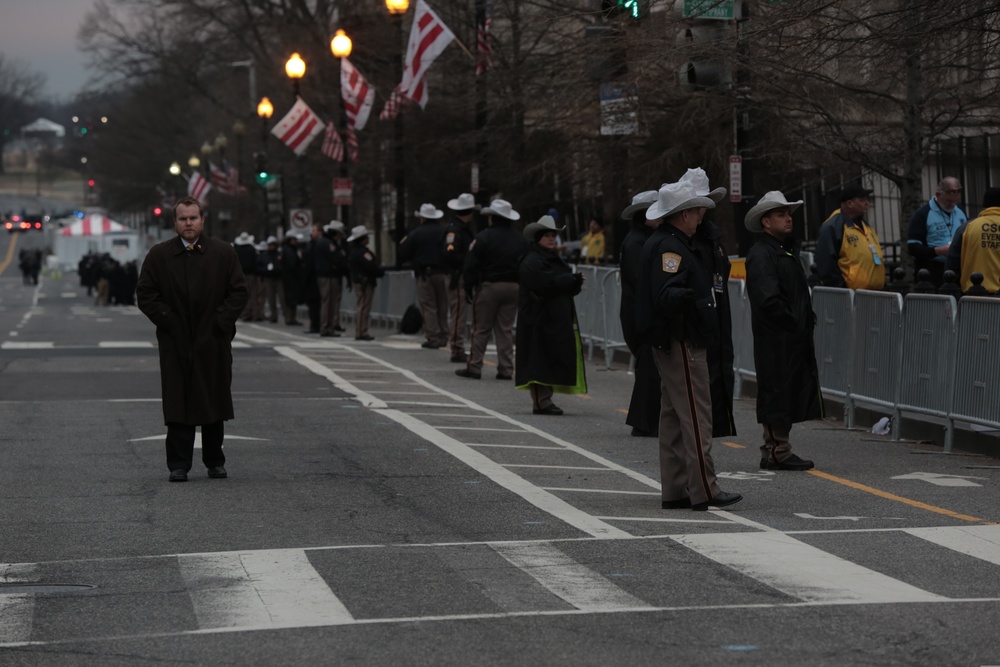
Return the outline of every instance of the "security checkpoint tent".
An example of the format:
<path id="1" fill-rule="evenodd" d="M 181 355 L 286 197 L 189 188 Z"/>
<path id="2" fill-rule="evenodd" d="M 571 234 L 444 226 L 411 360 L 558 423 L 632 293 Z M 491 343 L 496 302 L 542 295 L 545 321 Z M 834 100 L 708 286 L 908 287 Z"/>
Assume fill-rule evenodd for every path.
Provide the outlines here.
<path id="1" fill-rule="evenodd" d="M 61 229 L 59 233 L 62 236 L 97 236 L 113 232 L 128 231 L 125 226 L 101 214 L 90 214 L 81 219 L 71 223 Z"/>
<path id="2" fill-rule="evenodd" d="M 89 252 L 110 254 L 112 258 L 122 263 L 139 259 L 140 249 L 140 236 L 138 231 L 130 229 L 101 214 L 90 214 L 81 219 L 72 218 L 56 221 L 65 225 L 54 237 L 54 251 L 58 264 L 65 270 L 75 270 L 81 258 Z"/>

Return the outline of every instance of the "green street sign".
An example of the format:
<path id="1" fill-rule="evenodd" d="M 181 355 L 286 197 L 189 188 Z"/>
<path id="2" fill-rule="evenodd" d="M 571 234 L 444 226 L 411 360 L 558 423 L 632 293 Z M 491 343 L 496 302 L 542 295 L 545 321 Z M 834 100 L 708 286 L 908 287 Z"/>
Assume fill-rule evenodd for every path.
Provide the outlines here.
<path id="1" fill-rule="evenodd" d="M 690 18 L 724 20 L 731 20 L 735 18 L 735 0 L 684 0 L 683 11 L 683 17 Z"/>

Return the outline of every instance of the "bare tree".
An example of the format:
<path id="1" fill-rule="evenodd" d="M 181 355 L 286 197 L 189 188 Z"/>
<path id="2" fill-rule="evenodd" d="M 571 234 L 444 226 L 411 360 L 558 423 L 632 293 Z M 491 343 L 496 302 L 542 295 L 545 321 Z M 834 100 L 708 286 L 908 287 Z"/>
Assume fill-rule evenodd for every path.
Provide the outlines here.
<path id="1" fill-rule="evenodd" d="M 9 58 L 0 52 L 0 153 L 2 153 L 3 147 L 16 130 L 31 121 L 45 82 L 45 77 L 40 73 L 32 71 L 27 64 L 16 59 Z M 0 173 L 3 173 L 3 164 L 0 160 Z"/>

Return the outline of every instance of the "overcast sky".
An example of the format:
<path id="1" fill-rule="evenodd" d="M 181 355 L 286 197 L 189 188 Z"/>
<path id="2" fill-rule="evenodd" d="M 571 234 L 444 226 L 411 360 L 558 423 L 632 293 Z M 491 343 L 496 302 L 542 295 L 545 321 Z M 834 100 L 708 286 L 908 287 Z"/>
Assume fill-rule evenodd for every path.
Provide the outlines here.
<path id="1" fill-rule="evenodd" d="M 85 66 L 85 58 L 76 48 L 76 34 L 83 17 L 93 5 L 93 0 L 0 0 L 0 50 L 9 58 L 16 58 L 29 63 L 34 70 L 42 72 L 46 77 L 46 94 L 64 100 L 71 97 L 83 87 L 88 76 Z"/>

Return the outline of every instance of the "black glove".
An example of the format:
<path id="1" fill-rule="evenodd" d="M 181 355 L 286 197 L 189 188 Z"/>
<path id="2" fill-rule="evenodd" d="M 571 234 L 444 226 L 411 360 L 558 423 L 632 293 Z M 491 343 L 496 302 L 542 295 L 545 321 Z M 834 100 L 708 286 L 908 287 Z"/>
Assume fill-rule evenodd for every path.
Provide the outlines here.
<path id="1" fill-rule="evenodd" d="M 679 295 L 679 302 L 682 307 L 686 307 L 693 306 L 696 300 L 696 294 L 694 290 L 690 288 L 684 288 Z"/>

